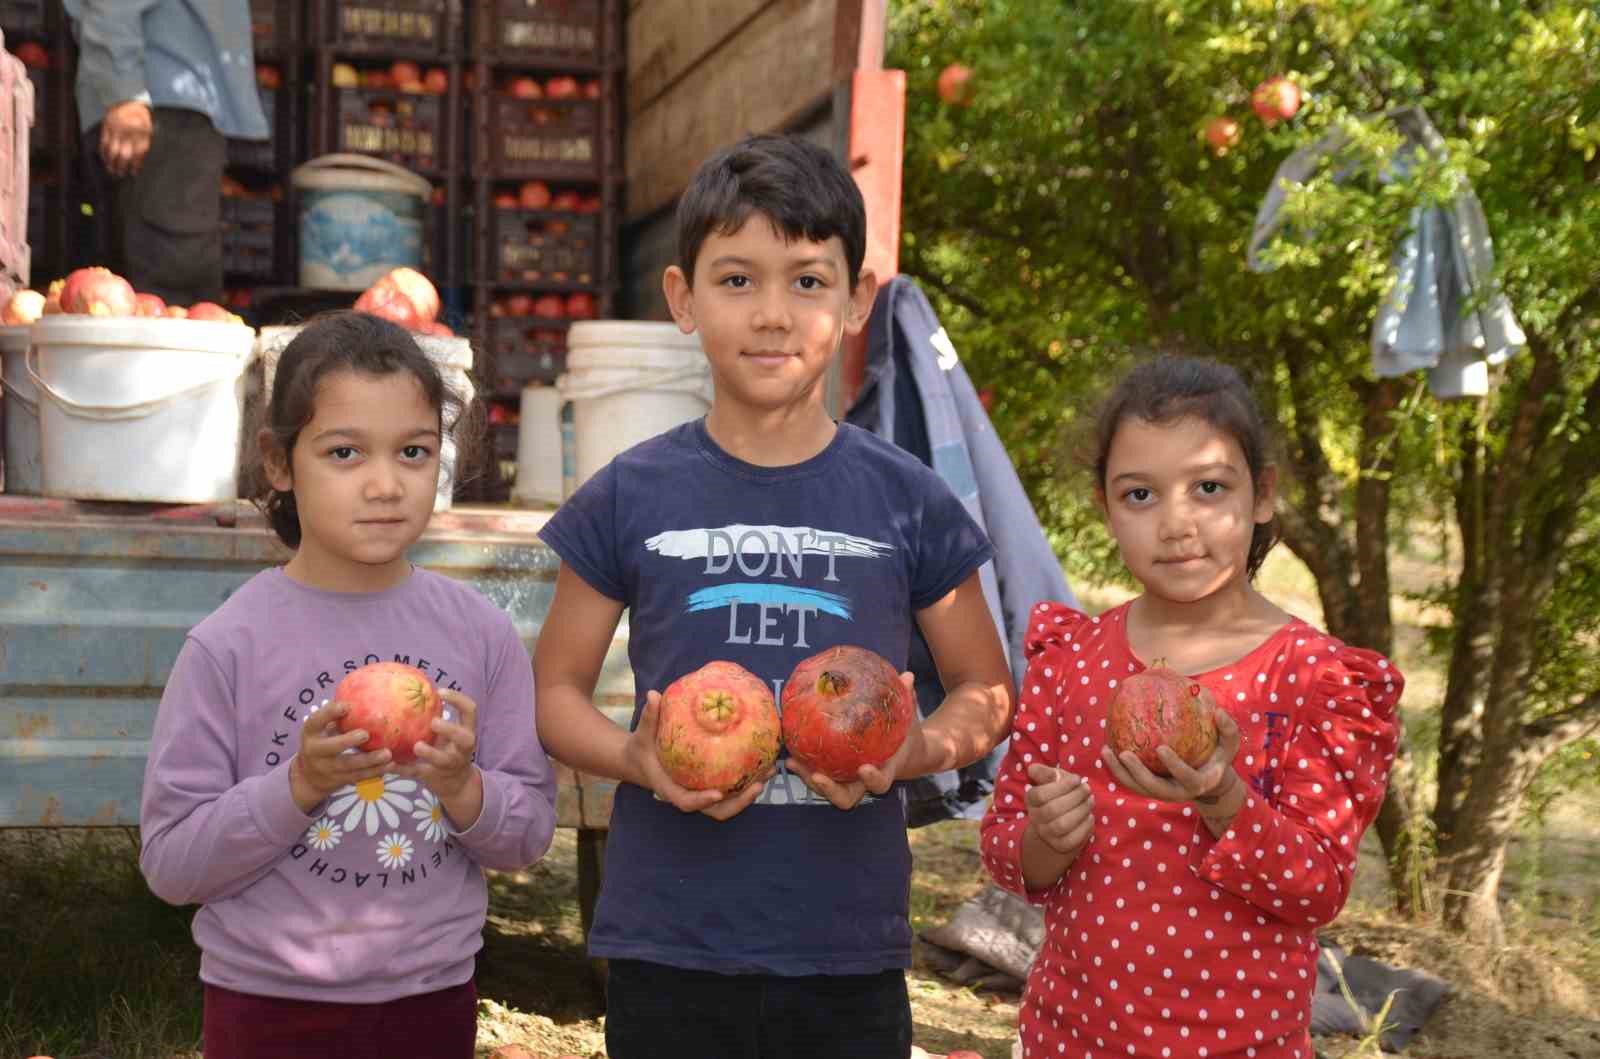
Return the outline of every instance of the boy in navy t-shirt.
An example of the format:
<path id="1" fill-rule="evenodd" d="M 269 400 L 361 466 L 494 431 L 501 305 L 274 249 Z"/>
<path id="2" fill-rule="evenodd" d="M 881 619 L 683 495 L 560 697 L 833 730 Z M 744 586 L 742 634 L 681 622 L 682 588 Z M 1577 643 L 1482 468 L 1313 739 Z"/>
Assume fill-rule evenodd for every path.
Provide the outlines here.
<path id="1" fill-rule="evenodd" d="M 853 179 L 826 150 L 795 137 L 751 137 L 706 161 L 678 206 L 679 263 L 663 279 L 672 315 L 684 333 L 699 332 L 715 385 L 710 413 L 620 454 L 565 503 L 540 534 L 562 559 L 556 593 L 535 654 L 539 735 L 551 755 L 581 771 L 619 779 L 590 951 L 609 960 L 607 1050 L 614 1059 L 654 1056 L 907 1056 L 912 1022 L 903 974 L 912 954 L 908 910 L 910 868 L 904 801 L 894 781 L 961 766 L 983 757 L 1008 731 L 1013 694 L 1004 649 L 979 588 L 978 569 L 993 553 L 983 533 L 936 474 L 893 444 L 831 418 L 824 404 L 824 375 L 843 338 L 866 325 L 877 285 L 864 260 L 866 211 Z M 864 645 L 905 670 L 913 620 L 929 642 L 948 695 L 881 770 L 864 765 L 855 781 L 840 784 L 784 758 L 770 776 L 734 795 L 684 790 L 664 774 L 653 748 L 660 689 L 714 659 L 736 662 L 780 689 L 797 662 L 835 644 Z M 637 696 L 634 728 L 625 732 L 596 710 L 590 697 L 624 609 Z"/>

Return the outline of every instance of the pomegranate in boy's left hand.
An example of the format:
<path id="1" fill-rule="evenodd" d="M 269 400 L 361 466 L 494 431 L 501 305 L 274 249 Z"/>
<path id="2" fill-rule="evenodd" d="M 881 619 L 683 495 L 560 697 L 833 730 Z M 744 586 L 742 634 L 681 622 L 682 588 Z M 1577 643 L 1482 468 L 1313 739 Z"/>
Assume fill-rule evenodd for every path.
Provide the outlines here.
<path id="1" fill-rule="evenodd" d="M 1166 666 L 1163 660 L 1157 660 L 1150 668 L 1123 680 L 1109 707 L 1106 726 L 1107 743 L 1114 752 L 1132 751 L 1154 775 L 1169 776 L 1167 768 L 1156 749 L 1165 744 L 1193 769 L 1201 767 L 1214 751 L 1219 739 L 1215 719 L 1217 705 L 1211 693 L 1196 682 Z"/>
<path id="2" fill-rule="evenodd" d="M 861 765 L 883 766 L 901 746 L 909 732 L 915 709 L 914 697 L 890 662 L 866 648 L 841 644 L 799 662 L 787 680 L 782 693 L 783 740 L 791 756 L 805 766 L 840 782 L 858 781 Z"/>
<path id="3" fill-rule="evenodd" d="M 414 745 L 419 742 L 430 742 L 433 736 L 432 721 L 443 715 L 442 701 L 432 681 L 418 669 L 401 663 L 377 662 L 363 666 L 346 675 L 335 687 L 331 701 L 348 705 L 350 709 L 336 722 L 340 731 L 365 730 L 370 738 L 359 748 L 364 752 L 388 749 L 397 765 L 415 761 Z"/>

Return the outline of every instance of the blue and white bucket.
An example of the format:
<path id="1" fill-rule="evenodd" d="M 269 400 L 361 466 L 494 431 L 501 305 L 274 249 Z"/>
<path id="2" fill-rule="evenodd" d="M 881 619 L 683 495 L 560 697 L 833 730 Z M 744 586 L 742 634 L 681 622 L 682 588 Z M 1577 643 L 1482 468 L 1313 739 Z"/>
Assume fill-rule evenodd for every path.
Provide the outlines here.
<path id="1" fill-rule="evenodd" d="M 424 218 L 432 187 L 427 180 L 402 167 L 378 159 L 354 154 L 329 154 L 309 161 L 294 169 L 291 179 L 299 197 L 299 282 L 302 287 L 333 290 L 363 290 L 396 267 L 419 268 L 422 262 Z"/>

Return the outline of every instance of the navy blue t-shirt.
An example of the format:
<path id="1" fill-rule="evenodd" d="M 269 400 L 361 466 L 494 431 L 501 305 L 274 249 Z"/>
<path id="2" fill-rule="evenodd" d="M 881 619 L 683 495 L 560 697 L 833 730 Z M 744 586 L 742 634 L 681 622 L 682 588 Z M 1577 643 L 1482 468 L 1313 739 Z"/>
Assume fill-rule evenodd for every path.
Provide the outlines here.
<path id="1" fill-rule="evenodd" d="M 992 555 L 989 541 L 946 485 L 916 458 L 864 430 L 843 423 L 825 450 L 801 464 L 772 468 L 753 466 L 724 453 L 695 420 L 619 454 L 560 508 L 539 535 L 595 590 L 626 605 L 637 717 L 647 694 L 716 659 L 736 662 L 771 683 L 776 697 L 796 663 L 834 644 L 864 645 L 905 670 L 914 615 L 960 585 Z M 756 803 L 728 822 L 682 812 L 635 785 L 619 784 L 611 817 L 605 873 L 590 939 L 591 954 L 727 973 L 860 974 L 910 966 L 909 859 L 904 801 L 897 791 L 843 812 L 814 794 L 781 764 Z"/>

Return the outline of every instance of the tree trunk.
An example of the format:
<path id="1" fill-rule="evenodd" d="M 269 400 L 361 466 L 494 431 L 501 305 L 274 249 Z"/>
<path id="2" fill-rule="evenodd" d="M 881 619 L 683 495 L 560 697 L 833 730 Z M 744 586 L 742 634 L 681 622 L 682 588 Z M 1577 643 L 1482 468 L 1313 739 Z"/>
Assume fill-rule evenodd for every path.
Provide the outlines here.
<path id="1" fill-rule="evenodd" d="M 1447 840 L 1441 835 L 1440 858 L 1444 887 L 1443 912 L 1446 926 L 1497 948 L 1503 942 L 1504 932 L 1498 897 L 1508 847 L 1518 828 L 1525 791 L 1548 754 L 1520 740 L 1507 740 L 1492 747 L 1471 778 L 1468 795 L 1456 814 L 1456 827 Z"/>

